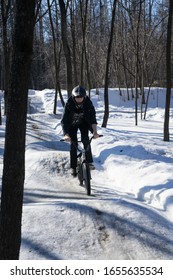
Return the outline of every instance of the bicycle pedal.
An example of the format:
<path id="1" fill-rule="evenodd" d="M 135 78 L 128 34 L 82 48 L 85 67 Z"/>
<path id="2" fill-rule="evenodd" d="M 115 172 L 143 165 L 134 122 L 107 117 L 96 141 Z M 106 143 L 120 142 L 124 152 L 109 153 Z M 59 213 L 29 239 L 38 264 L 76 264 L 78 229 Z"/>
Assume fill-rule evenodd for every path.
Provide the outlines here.
<path id="1" fill-rule="evenodd" d="M 93 164 L 89 164 L 90 171 L 91 170 L 95 170 L 95 166 Z"/>

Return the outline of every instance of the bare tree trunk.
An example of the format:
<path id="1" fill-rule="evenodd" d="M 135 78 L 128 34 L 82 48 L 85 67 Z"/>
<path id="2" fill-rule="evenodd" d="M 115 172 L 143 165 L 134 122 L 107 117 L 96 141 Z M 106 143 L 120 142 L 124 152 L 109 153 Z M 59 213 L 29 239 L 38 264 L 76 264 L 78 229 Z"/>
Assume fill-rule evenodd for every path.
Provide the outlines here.
<path id="1" fill-rule="evenodd" d="M 136 53 L 136 57 L 135 74 L 135 87 L 136 91 L 135 98 L 135 125 L 138 125 L 138 97 L 139 75 L 139 68 L 140 64 L 139 53 L 139 38 L 140 34 L 139 29 L 140 31 L 140 25 L 142 9 L 142 4 L 144 0 L 140 0 L 139 5 L 139 11 L 137 19 L 136 36 L 136 50 L 135 48 Z M 137 6 L 138 5 L 134 6 L 137 7 Z M 135 5 L 135 0 L 134 3 Z"/>
<path id="2" fill-rule="evenodd" d="M 74 81 L 75 85 L 79 84 L 79 80 L 77 70 L 77 59 L 76 48 L 76 44 L 75 29 L 76 29 L 75 24 L 75 20 L 74 9 L 75 11 L 74 2 L 73 5 L 70 10 L 71 22 L 71 29 L 72 43 L 72 47 L 73 61 L 74 77 Z"/>
<path id="3" fill-rule="evenodd" d="M 21 223 L 22 215 L 23 193 L 25 170 L 25 144 L 26 126 L 27 104 L 28 88 L 30 69 L 33 47 L 33 34 L 35 18 L 35 10 L 36 0 L 25 1 L 21 0 L 16 0 L 16 11 L 14 33 L 13 42 L 11 70 L 9 84 L 8 107 L 6 125 L 4 163 L 2 183 L 1 209 L 0 216 L 0 260 L 11 260 L 18 259 L 19 255 L 21 240 Z"/>
<path id="4" fill-rule="evenodd" d="M 57 101 L 58 91 L 59 89 L 59 93 L 62 106 L 64 107 L 65 103 L 63 99 L 63 97 L 61 93 L 59 78 L 59 67 L 57 57 L 57 46 L 55 32 L 53 24 L 51 12 L 50 5 L 50 0 L 47 0 L 49 15 L 50 22 L 52 33 L 53 40 L 54 54 L 55 73 L 55 91 L 54 106 L 53 113 L 56 114 L 57 105 Z"/>
<path id="5" fill-rule="evenodd" d="M 82 55 L 85 59 L 86 70 L 88 83 L 89 89 L 90 91 L 91 87 L 90 76 L 89 66 L 89 62 L 87 54 L 88 53 L 86 43 L 86 39 L 87 25 L 88 9 L 88 0 L 86 0 L 84 9 L 84 13 L 83 10 L 83 4 L 84 4 L 81 0 L 80 3 L 81 16 L 82 28 L 82 39 L 83 43 L 82 48 Z M 84 82 L 83 76 L 83 72 L 81 74 L 81 84 L 85 83 Z M 84 70 L 82 66 L 81 65 L 81 70 L 82 72 Z"/>
<path id="6" fill-rule="evenodd" d="M 145 108 L 144 115 L 144 119 L 146 119 L 146 115 L 148 106 L 149 97 L 150 93 L 150 89 L 154 80 L 155 74 L 157 70 L 159 64 L 164 53 L 164 49 L 163 51 L 158 59 L 157 64 L 156 62 L 155 69 L 153 71 L 153 75 L 151 80 L 151 84 L 149 84 L 149 89 L 147 94 Z"/>
<path id="7" fill-rule="evenodd" d="M 61 31 L 63 46 L 64 51 L 66 60 L 67 76 L 67 85 L 68 97 L 69 95 L 70 97 L 73 86 L 72 79 L 72 67 L 71 54 L 70 49 L 67 38 L 67 12 L 64 1 L 63 0 L 59 0 L 59 2 L 61 13 Z"/>
<path id="8" fill-rule="evenodd" d="M 172 27 L 173 9 L 173 1 L 171 0 L 169 0 L 169 14 L 168 18 L 167 35 L 167 44 L 166 57 L 166 61 L 167 79 L 167 85 L 166 100 L 165 109 L 164 128 L 164 141 L 169 141 L 169 118 L 170 108 L 171 90 L 171 80 L 172 76 L 171 65 L 171 47 L 172 31 Z"/>
<path id="9" fill-rule="evenodd" d="M 5 109 L 4 111 L 6 115 L 6 111 L 7 107 L 8 89 L 9 71 L 11 70 L 9 69 L 10 63 L 10 50 L 8 37 L 7 32 L 7 24 L 9 16 L 11 5 L 10 1 L 3 1 L 1 0 L 1 6 L 2 24 L 2 40 L 3 46 L 2 51 L 3 49 L 2 62 L 2 87 L 4 91 Z"/>
<path id="10" fill-rule="evenodd" d="M 109 101 L 108 94 L 109 76 L 109 70 L 110 58 L 112 45 L 113 37 L 114 28 L 115 18 L 116 6 L 117 0 L 114 0 L 112 13 L 111 30 L 109 43 L 108 47 L 107 56 L 106 66 L 105 79 L 104 98 L 104 103 L 105 107 L 103 120 L 102 127 L 106 127 L 107 126 L 107 122 L 109 117 Z"/>

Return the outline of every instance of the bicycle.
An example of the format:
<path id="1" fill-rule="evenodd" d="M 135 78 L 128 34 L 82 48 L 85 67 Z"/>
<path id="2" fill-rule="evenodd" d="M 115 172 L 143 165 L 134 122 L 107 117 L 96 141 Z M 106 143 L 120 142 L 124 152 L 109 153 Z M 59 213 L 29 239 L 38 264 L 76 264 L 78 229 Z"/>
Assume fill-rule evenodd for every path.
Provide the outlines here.
<path id="1" fill-rule="evenodd" d="M 86 190 L 87 195 L 91 195 L 91 174 L 89 164 L 87 161 L 86 157 L 86 153 L 87 151 L 90 147 L 91 142 L 94 137 L 92 136 L 89 140 L 88 145 L 86 149 L 85 148 L 81 146 L 80 147 L 79 146 L 72 142 L 73 144 L 76 148 L 79 153 L 78 152 L 77 159 L 77 175 L 79 182 L 80 186 L 83 186 L 83 183 Z M 99 135 L 99 137 L 102 137 L 104 135 Z M 81 143 L 83 141 L 78 141 L 78 143 Z M 63 138 L 61 141 L 65 141 Z"/>

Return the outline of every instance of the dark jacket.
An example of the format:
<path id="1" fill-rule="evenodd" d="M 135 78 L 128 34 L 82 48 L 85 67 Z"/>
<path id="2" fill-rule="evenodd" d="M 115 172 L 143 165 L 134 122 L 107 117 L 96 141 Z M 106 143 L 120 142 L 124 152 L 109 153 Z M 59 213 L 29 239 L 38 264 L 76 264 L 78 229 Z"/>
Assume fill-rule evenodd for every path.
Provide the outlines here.
<path id="1" fill-rule="evenodd" d="M 91 125 L 93 124 L 97 124 L 96 118 L 96 114 L 95 109 L 92 102 L 91 101 L 87 95 L 81 107 L 76 104 L 72 97 L 69 98 L 66 104 L 64 109 L 64 113 L 61 122 L 62 126 L 64 135 L 69 133 L 69 128 L 74 127 L 79 127 L 81 124 L 84 125 L 88 126 L 88 129 L 92 131 Z"/>

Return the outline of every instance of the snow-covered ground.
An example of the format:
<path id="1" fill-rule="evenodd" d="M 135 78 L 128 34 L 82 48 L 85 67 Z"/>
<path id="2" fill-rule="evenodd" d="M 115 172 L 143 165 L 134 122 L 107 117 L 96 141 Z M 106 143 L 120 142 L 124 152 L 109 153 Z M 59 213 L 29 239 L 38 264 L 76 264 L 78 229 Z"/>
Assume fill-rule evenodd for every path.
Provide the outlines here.
<path id="1" fill-rule="evenodd" d="M 95 95 L 95 89 L 91 93 L 91 98 L 96 108 L 99 133 L 103 134 L 103 137 L 92 141 L 92 148 L 96 170 L 92 171 L 92 196 L 87 196 L 83 187 L 79 186 L 77 179 L 71 177 L 69 167 L 69 144 L 59 141 L 63 137 L 60 122 L 63 109 L 58 99 L 57 115 L 53 115 L 54 90 L 46 89 L 42 91 L 30 91 L 29 98 L 27 125 L 26 152 L 26 172 L 22 228 L 22 242 L 20 256 L 20 260 L 61 260 L 65 259 L 74 260 L 98 260 L 102 259 L 127 260 L 150 260 L 173 259 L 173 141 L 163 142 L 163 131 L 165 96 L 165 89 L 153 89 L 149 99 L 149 105 L 146 120 L 141 120 L 138 114 L 138 126 L 135 125 L 134 100 L 127 101 L 127 93 L 123 89 L 120 97 L 118 90 L 109 89 L 110 115 L 107 128 L 101 128 L 104 108 L 103 103 L 103 90 L 100 88 L 100 95 Z M 1 142 L 0 146 L 1 174 L 2 170 L 3 145 L 4 141 L 4 123 L 0 128 Z M 170 135 L 173 135 L 173 103 L 171 98 L 170 127 Z M 63 95 L 67 96 L 64 90 Z"/>

